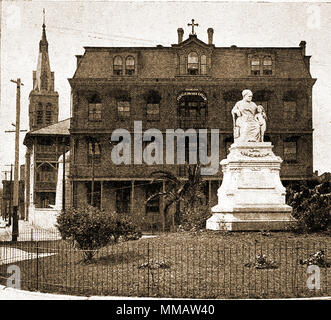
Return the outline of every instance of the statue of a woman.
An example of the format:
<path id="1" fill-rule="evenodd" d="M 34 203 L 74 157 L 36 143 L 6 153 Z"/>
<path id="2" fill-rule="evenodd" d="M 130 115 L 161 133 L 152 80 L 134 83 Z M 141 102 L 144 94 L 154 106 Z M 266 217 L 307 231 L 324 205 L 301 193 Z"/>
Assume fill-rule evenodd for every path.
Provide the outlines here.
<path id="1" fill-rule="evenodd" d="M 243 99 L 237 102 L 231 111 L 233 119 L 234 131 L 234 142 L 256 142 L 260 141 L 260 126 L 259 122 L 255 120 L 255 116 L 257 109 L 256 104 L 252 100 L 253 95 L 251 91 L 246 89 L 242 91 Z"/>

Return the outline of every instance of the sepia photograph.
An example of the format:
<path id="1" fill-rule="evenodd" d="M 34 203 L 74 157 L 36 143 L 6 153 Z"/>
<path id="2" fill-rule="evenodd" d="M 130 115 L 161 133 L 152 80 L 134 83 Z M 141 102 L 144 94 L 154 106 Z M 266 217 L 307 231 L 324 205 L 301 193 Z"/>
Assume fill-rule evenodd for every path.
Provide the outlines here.
<path id="1" fill-rule="evenodd" d="M 331 300 L 331 72 L 331 3 L 306 1 L 110 1 L 1 0 L 0 10 L 0 300 L 113 300 L 111 316 L 138 316 L 146 318 L 183 315 L 204 315 L 212 317 L 221 314 L 220 300 Z"/>

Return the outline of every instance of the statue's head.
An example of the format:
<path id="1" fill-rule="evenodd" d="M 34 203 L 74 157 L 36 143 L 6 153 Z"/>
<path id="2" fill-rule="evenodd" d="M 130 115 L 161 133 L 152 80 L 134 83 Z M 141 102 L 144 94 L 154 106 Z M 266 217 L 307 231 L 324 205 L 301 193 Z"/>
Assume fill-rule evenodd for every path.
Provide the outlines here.
<path id="1" fill-rule="evenodd" d="M 257 108 L 257 112 L 261 113 L 264 112 L 264 109 L 262 105 L 258 105 Z"/>
<path id="2" fill-rule="evenodd" d="M 243 100 L 248 101 L 248 102 L 252 101 L 253 94 L 252 91 L 251 91 L 247 89 L 246 89 L 242 91 Z"/>

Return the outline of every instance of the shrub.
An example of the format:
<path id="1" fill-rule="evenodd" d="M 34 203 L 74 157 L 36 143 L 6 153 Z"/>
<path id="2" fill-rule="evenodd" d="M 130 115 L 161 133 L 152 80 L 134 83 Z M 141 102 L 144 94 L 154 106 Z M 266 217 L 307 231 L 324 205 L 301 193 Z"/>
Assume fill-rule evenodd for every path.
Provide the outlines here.
<path id="1" fill-rule="evenodd" d="M 331 184 L 327 180 L 319 184 L 315 184 L 305 182 L 293 184 L 287 187 L 287 202 L 293 209 L 293 215 L 298 221 L 297 225 L 295 230 L 299 232 L 314 232 L 327 230 L 331 223 Z"/>
<path id="2" fill-rule="evenodd" d="M 63 239 L 68 239 L 73 241 L 74 245 L 83 251 L 85 262 L 91 261 L 96 252 L 101 248 L 112 242 L 117 242 L 121 236 L 125 241 L 134 238 L 138 238 L 141 236 L 137 232 L 137 227 L 128 216 L 122 216 L 115 213 L 110 213 L 92 206 L 85 206 L 78 208 L 71 208 L 61 212 L 57 219 L 57 227 Z"/>
<path id="3" fill-rule="evenodd" d="M 199 230 L 207 228 L 206 227 L 206 220 L 212 215 L 211 213 L 211 209 L 209 205 L 198 205 L 196 206 L 192 206 L 181 213 L 181 223 L 180 228 L 185 231 L 195 231 Z"/>

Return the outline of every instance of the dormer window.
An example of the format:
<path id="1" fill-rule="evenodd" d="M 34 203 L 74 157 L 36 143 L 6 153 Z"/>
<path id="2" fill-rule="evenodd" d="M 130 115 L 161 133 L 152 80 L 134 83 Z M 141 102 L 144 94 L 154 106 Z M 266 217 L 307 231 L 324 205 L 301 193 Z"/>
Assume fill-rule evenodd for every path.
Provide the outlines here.
<path id="1" fill-rule="evenodd" d="M 196 52 L 190 52 L 188 56 L 188 61 L 187 70 L 189 75 L 196 75 L 198 74 L 199 66 L 199 60 L 198 56 Z"/>
<path id="2" fill-rule="evenodd" d="M 123 73 L 123 62 L 122 57 L 118 56 L 117 55 L 114 59 L 113 67 L 113 71 L 114 75 L 122 75 Z"/>
<path id="3" fill-rule="evenodd" d="M 270 56 L 266 56 L 265 58 L 264 56 L 263 63 L 263 75 L 272 75 L 272 58 Z"/>
<path id="4" fill-rule="evenodd" d="M 126 72 L 124 73 L 127 75 L 134 75 L 135 71 L 135 61 L 133 57 L 132 56 L 128 56 L 126 59 L 125 68 Z"/>
<path id="5" fill-rule="evenodd" d="M 260 75 L 260 61 L 259 57 L 253 57 L 251 61 L 251 75 Z"/>

